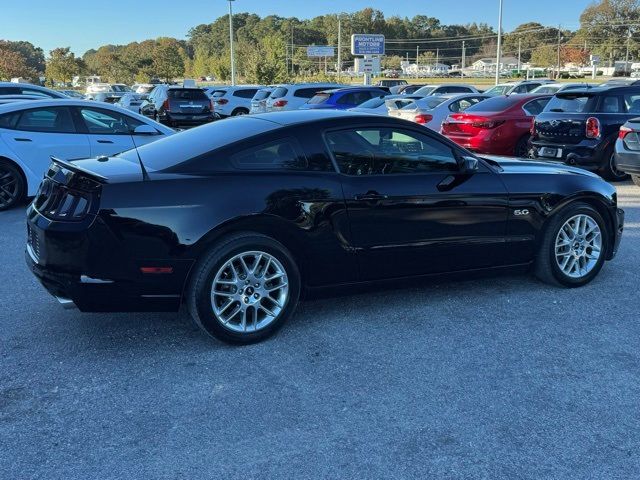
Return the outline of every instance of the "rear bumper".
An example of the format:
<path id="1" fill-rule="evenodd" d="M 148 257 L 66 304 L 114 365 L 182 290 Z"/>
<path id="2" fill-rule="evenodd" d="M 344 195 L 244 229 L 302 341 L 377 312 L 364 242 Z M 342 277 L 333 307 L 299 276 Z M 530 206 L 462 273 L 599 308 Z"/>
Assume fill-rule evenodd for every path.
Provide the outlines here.
<path id="1" fill-rule="evenodd" d="M 168 126 L 196 126 L 212 122 L 218 118 L 214 113 L 202 114 L 187 114 L 168 112 L 166 112 L 159 115 L 159 122 Z"/>
<path id="2" fill-rule="evenodd" d="M 607 166 L 609 159 L 606 153 L 611 144 L 607 141 L 584 140 L 576 144 L 568 144 L 552 143 L 535 139 L 531 141 L 533 155 L 536 158 L 561 162 L 569 165 L 578 166 L 588 170 L 595 171 Z M 541 156 L 540 152 L 543 147 L 561 150 L 561 155 L 554 157 Z"/>
<path id="3" fill-rule="evenodd" d="M 617 140 L 615 149 L 616 153 L 616 166 L 619 170 L 629 174 L 640 175 L 640 151 L 631 151 L 626 148 L 621 140 Z"/>
<path id="4" fill-rule="evenodd" d="M 193 261 L 189 260 L 149 260 L 132 258 L 126 254 L 127 250 L 101 221 L 95 220 L 91 225 L 76 229 L 61 222 L 53 222 L 44 217 L 31 205 L 27 210 L 28 240 L 25 253 L 27 266 L 48 292 L 55 297 L 65 308 L 74 306 L 84 312 L 176 311 L 180 308 L 184 285 Z M 157 266 L 161 264 L 172 266 L 173 272 L 166 275 L 142 274 L 141 265 Z"/>

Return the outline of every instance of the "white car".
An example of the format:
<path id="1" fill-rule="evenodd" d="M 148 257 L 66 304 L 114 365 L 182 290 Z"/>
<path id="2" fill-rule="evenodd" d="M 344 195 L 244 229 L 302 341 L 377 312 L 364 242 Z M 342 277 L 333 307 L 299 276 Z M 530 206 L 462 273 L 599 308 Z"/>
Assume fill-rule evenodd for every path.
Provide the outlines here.
<path id="1" fill-rule="evenodd" d="M 330 83 L 303 83 L 301 84 L 289 84 L 276 86 L 268 98 L 266 104 L 266 112 L 278 111 L 296 110 L 321 91 L 345 87 L 345 85 Z"/>
<path id="2" fill-rule="evenodd" d="M 141 113 L 141 106 L 143 103 L 143 101 L 147 99 L 147 95 L 143 94 L 131 93 L 125 93 L 115 104 L 115 105 L 123 108 L 137 113 Z"/>
<path id="3" fill-rule="evenodd" d="M 452 113 L 458 113 L 463 111 L 467 108 L 491 97 L 481 94 L 454 94 L 456 95 L 438 96 L 428 96 L 417 100 L 401 109 L 390 111 L 389 115 L 418 123 L 431 129 L 439 132 L 443 121 Z"/>
<path id="4" fill-rule="evenodd" d="M 424 96 L 433 95 L 433 96 L 438 95 L 438 96 L 450 94 L 473 93 L 480 93 L 474 86 L 460 83 L 453 83 L 449 84 L 426 85 L 415 91 L 414 95 Z"/>
<path id="5" fill-rule="evenodd" d="M 49 165 L 51 155 L 67 160 L 115 154 L 156 140 L 175 133 L 173 130 L 143 116 L 109 104 L 69 99 L 65 100 L 48 100 L 8 103 L 0 106 L 0 210 L 8 209 L 20 202 L 27 196 L 34 196 Z"/>
<path id="6" fill-rule="evenodd" d="M 541 85 L 530 91 L 529 93 L 549 94 L 553 94 L 564 91 L 570 90 L 594 88 L 599 84 L 589 83 L 582 83 L 550 83 Z"/>
<path id="7" fill-rule="evenodd" d="M 44 98 L 51 98 L 68 99 L 68 96 L 61 92 L 49 89 L 48 88 L 30 84 L 9 82 L 0 82 L 0 95 L 37 95 Z"/>
<path id="8" fill-rule="evenodd" d="M 215 89 L 210 97 L 214 104 L 214 112 L 221 117 L 225 117 L 249 114 L 251 106 L 251 101 L 258 90 L 265 87 L 254 85 L 241 85 L 237 86 L 230 86 L 223 89 Z"/>
<path id="9" fill-rule="evenodd" d="M 132 93 L 144 94 L 148 94 L 154 89 L 156 85 L 154 84 L 134 84 L 130 89 L 134 92 Z"/>
<path id="10" fill-rule="evenodd" d="M 405 95 L 398 94 L 394 95 L 380 96 L 368 100 L 356 107 L 347 110 L 354 112 L 368 113 L 387 116 L 390 115 L 390 111 L 399 109 L 411 104 L 416 100 L 424 97 L 420 97 L 413 95 Z"/>
<path id="11" fill-rule="evenodd" d="M 250 114 L 266 113 L 266 103 L 268 98 L 272 92 L 274 87 L 266 87 L 266 88 L 259 89 L 251 100 Z"/>

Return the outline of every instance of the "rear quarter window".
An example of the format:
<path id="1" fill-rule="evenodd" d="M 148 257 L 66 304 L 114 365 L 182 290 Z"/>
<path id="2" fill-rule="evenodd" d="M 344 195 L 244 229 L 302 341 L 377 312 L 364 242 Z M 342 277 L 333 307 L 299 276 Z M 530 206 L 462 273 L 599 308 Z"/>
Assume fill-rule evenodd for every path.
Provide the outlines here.
<path id="1" fill-rule="evenodd" d="M 241 170 L 306 170 L 308 166 L 306 158 L 295 140 L 291 138 L 286 138 L 277 140 L 244 150 L 231 156 L 231 162 L 234 168 Z"/>
<path id="2" fill-rule="evenodd" d="M 13 112 L 1 115 L 0 116 L 0 128 L 10 129 L 14 129 L 20 116 L 20 112 Z"/>
<path id="3" fill-rule="evenodd" d="M 283 97 L 288 94 L 288 89 L 284 87 L 278 87 L 270 94 L 269 98 L 275 99 Z M 294 96 L 296 96 L 295 94 L 294 92 Z"/>
<path id="4" fill-rule="evenodd" d="M 238 90 L 233 93 L 233 96 L 242 98 L 249 99 L 253 98 L 257 91 L 257 89 L 241 89 L 243 90 Z"/>

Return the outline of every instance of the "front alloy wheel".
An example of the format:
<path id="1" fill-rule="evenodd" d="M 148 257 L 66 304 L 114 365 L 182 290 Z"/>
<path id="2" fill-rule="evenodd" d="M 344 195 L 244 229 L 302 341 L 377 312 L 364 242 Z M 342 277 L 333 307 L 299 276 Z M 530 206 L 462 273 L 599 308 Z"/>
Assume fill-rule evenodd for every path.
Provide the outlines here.
<path id="1" fill-rule="evenodd" d="M 555 254 L 557 265 L 564 274 L 571 278 L 580 279 L 589 274 L 597 264 L 602 252 L 602 233 L 596 221 L 588 215 L 580 214 L 572 217 L 565 222 L 558 232 L 555 242 Z"/>

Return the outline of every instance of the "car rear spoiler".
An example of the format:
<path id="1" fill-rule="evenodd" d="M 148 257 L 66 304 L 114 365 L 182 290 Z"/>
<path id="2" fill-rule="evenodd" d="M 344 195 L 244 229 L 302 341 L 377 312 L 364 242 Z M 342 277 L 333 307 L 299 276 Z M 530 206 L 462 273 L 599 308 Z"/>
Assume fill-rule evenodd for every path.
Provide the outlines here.
<path id="1" fill-rule="evenodd" d="M 104 184 L 108 183 L 108 179 L 106 177 L 82 168 L 68 161 L 60 159 L 54 156 L 50 156 L 51 161 L 56 164 L 68 170 L 76 173 L 80 173 L 92 179 Z"/>

